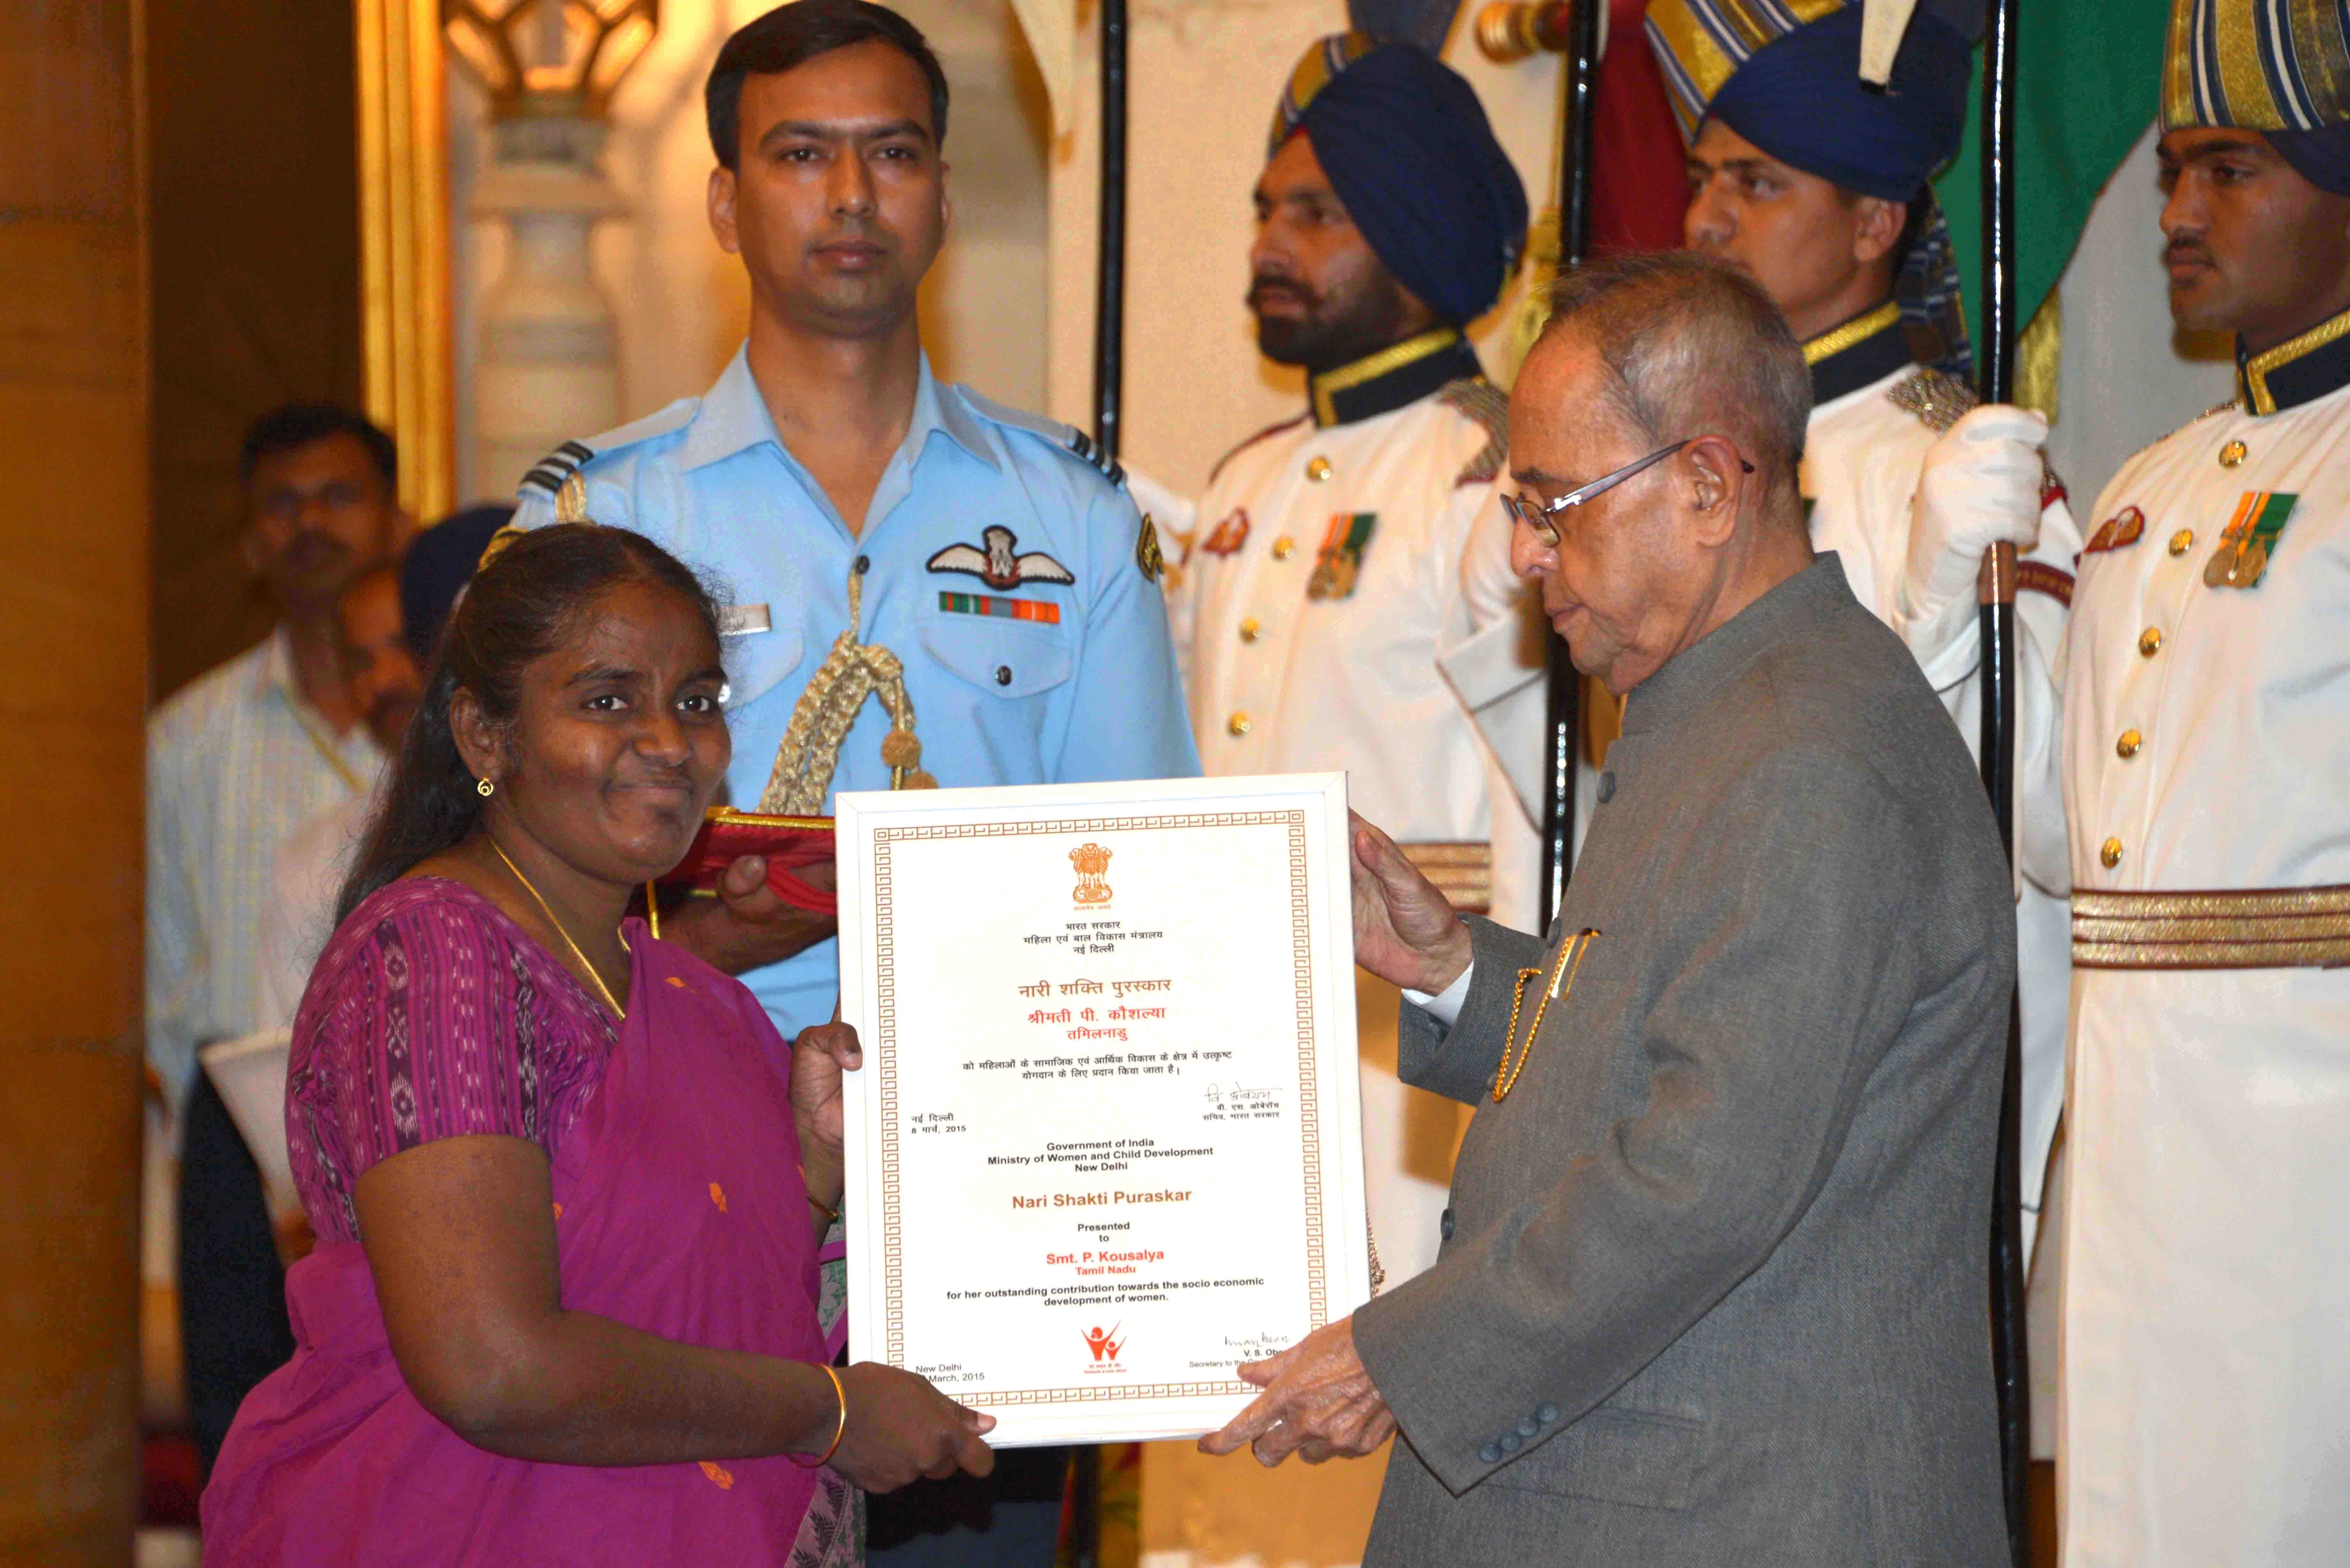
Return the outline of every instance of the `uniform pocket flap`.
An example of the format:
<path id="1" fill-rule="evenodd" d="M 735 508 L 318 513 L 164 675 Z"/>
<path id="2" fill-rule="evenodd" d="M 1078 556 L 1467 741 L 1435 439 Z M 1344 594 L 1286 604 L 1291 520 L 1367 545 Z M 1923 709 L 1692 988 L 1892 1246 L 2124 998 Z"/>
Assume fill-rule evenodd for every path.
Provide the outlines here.
<path id="1" fill-rule="evenodd" d="M 1509 1489 L 1581 1498 L 1639 1508 L 1678 1510 L 1688 1507 L 1693 1488 L 1705 1423 L 1692 1418 L 1603 1407 L 1595 1409 L 1547 1442 L 1493 1473 L 1486 1484 Z"/>
<path id="2" fill-rule="evenodd" d="M 795 620 L 782 618 L 781 613 L 761 606 L 772 617 L 767 629 L 731 631 L 721 637 L 721 659 L 727 676 L 729 708 L 737 708 L 766 693 L 802 664 L 806 649 L 805 633 Z"/>
<path id="3" fill-rule="evenodd" d="M 962 680 L 1004 699 L 1033 696 L 1066 681 L 1074 671 L 1075 657 L 1059 635 L 1036 623 L 988 617 L 945 615 L 922 622 L 919 636 L 923 648 L 939 665 Z"/>

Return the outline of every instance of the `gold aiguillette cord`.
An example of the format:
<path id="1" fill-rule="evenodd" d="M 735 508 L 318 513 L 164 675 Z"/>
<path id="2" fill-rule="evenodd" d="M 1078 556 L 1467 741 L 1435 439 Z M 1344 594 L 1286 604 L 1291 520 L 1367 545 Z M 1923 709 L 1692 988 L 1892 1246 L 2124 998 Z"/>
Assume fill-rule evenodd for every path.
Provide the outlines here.
<path id="1" fill-rule="evenodd" d="M 1492 1092 L 1496 1104 L 1507 1098 L 1529 1059 L 1549 1002 L 1571 995 L 1575 975 L 1593 940 L 1602 932 L 1588 927 L 1562 945 L 1554 964 L 1548 984 L 1522 1044 L 1517 1039 L 1520 1012 L 1528 982 L 1540 977 L 1540 968 L 1525 968 L 1518 971 L 1509 1030 Z"/>

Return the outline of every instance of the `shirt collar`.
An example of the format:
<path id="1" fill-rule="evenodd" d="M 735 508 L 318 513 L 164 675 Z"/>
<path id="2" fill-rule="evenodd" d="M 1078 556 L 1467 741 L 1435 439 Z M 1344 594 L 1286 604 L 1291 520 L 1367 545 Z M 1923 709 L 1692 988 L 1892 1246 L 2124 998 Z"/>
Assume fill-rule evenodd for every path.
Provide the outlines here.
<path id="1" fill-rule="evenodd" d="M 1454 380 L 1477 378 L 1482 373 L 1475 354 L 1456 329 L 1444 326 L 1403 340 L 1351 363 L 1308 378 L 1312 409 L 1317 428 L 1351 423 L 1399 409 L 1428 396 Z"/>
<path id="2" fill-rule="evenodd" d="M 274 628 L 265 644 L 263 656 L 255 670 L 254 695 L 256 700 L 266 699 L 274 693 L 281 693 L 288 703 L 298 703 L 299 694 L 295 683 L 289 633 L 282 624 Z"/>
<path id="3" fill-rule="evenodd" d="M 2240 389 L 2247 408 L 2257 416 L 2273 414 L 2318 399 L 2350 384 L 2350 310 L 2345 310 L 2296 337 L 2255 355 L 2246 355 L 2240 338 L 2237 350 Z"/>
<path id="4" fill-rule="evenodd" d="M 1890 299 L 1804 343 L 1801 348 L 1812 376 L 1814 403 L 1816 407 L 1859 389 L 1916 362 L 1902 327 L 1899 304 Z"/>
<path id="5" fill-rule="evenodd" d="M 1762 653 L 1798 634 L 1838 606 L 1855 602 L 1835 552 L 1820 552 L 1810 566 L 1777 585 L 1736 615 L 1667 662 L 1631 691 L 1625 707 L 1621 733 L 1627 737 L 1668 730 L 1704 705 Z"/>
<path id="6" fill-rule="evenodd" d="M 680 467 L 686 472 L 713 463 L 765 441 L 786 452 L 747 361 L 747 341 L 734 355 L 701 403 L 680 451 Z M 940 431 L 991 470 L 1001 467 L 959 388 L 936 379 L 925 352 L 920 358 L 916 398 L 903 450 L 918 458 L 931 431 Z"/>

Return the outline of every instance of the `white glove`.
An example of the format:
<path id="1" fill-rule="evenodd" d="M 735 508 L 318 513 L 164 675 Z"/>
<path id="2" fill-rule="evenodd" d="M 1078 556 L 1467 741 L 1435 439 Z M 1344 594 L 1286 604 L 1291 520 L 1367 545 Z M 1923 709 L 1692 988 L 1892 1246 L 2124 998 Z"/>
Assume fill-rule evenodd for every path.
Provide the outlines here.
<path id="1" fill-rule="evenodd" d="M 2046 421 L 2035 412 L 2007 404 L 1978 406 L 1960 420 L 1929 448 L 1911 507 L 1911 524 L 1898 607 L 1905 637 L 1922 666 L 1966 634 L 1984 553 L 1998 543 L 2012 543 L 2022 555 L 2035 545 L 2040 528 Z"/>

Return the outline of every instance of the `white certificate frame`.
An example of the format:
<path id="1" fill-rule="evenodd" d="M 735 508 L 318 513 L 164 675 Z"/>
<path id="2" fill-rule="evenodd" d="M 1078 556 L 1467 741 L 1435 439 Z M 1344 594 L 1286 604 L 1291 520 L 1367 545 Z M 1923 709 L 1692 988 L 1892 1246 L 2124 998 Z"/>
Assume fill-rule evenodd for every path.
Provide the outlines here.
<path id="1" fill-rule="evenodd" d="M 1215 848 L 1249 858 L 1255 888 L 1281 884 L 1287 907 L 1276 912 L 1291 940 L 1281 1017 L 1252 1008 L 1246 1029 L 1214 1040 L 1244 1047 L 1261 1072 L 1284 1049 L 1297 1091 L 1277 1128 L 1295 1137 L 1301 1232 L 1295 1258 L 1248 1223 L 1261 1270 L 1269 1246 L 1284 1254 L 1230 1299 L 1211 1293 L 1172 1306 L 1149 1296 L 1137 1310 L 1187 1342 L 1226 1307 L 1246 1320 L 1242 1334 L 1217 1334 L 1235 1363 L 1257 1358 L 1350 1313 L 1370 1295 L 1353 971 L 1349 825 L 1343 774 L 845 794 L 836 799 L 842 1014 L 865 1042 L 865 1066 L 844 1078 L 848 1310 L 852 1356 L 926 1371 L 951 1397 L 996 1417 L 995 1447 L 1189 1437 L 1217 1428 L 1256 1392 L 1228 1371 L 1117 1373 L 1125 1355 L 1114 1348 L 1107 1368 L 1083 1360 L 1100 1325 L 1079 1331 L 1077 1314 L 1051 1314 L 1040 1287 L 988 1293 L 1035 1297 L 1039 1342 L 1072 1341 L 1070 1374 L 1033 1376 L 1000 1376 L 989 1369 L 1011 1303 L 951 1310 L 906 1245 L 913 1235 L 946 1235 L 920 1210 L 975 1206 L 981 1181 L 918 1190 L 901 1167 L 963 1158 L 928 1152 L 954 1146 L 927 1141 L 910 1153 L 909 1100 L 940 1094 L 953 1064 L 896 1034 L 898 1015 L 928 1015 L 918 993 L 931 966 L 899 962 L 900 927 L 920 926 L 928 949 L 950 927 L 1000 952 L 1006 930 L 1092 910 L 1073 903 L 1071 846 L 1105 838 L 1136 862 L 1209 842 L 1183 832 L 1230 834 Z M 1022 878 L 967 905 L 929 898 L 913 920 L 901 919 L 893 890 L 917 882 L 909 856 L 981 856 L 1000 867 L 1017 845 Z M 1230 1212 L 1240 1174 L 1286 1168 L 1268 1153 L 1245 1164 L 1168 1162 L 1192 1174 L 1223 1170 L 1223 1184 L 1208 1183 L 1202 1210 Z M 997 1338 L 967 1345 L 946 1361 L 915 1352 L 962 1340 L 943 1322 L 983 1314 L 998 1324 Z M 1179 918 L 1211 945 L 1230 912 L 1186 905 Z M 953 1054 L 1033 1048 L 1034 1035 L 958 1046 Z M 968 1096 L 1004 1115 L 1003 1085 Z M 1025 839 L 1036 839 L 1035 884 L 1027 883 Z M 1176 1098 L 1130 1111 L 1139 1127 Z M 1217 1272 L 1185 1248 L 1185 1270 Z M 1086 1127 L 1107 1141 L 1115 1127 L 1097 1117 Z M 1277 867 L 1263 862 L 1271 841 L 1284 858 Z M 1009 1028 L 999 1007 L 983 1028 Z M 999 1277 L 1025 1280 L 1024 1261 Z"/>

